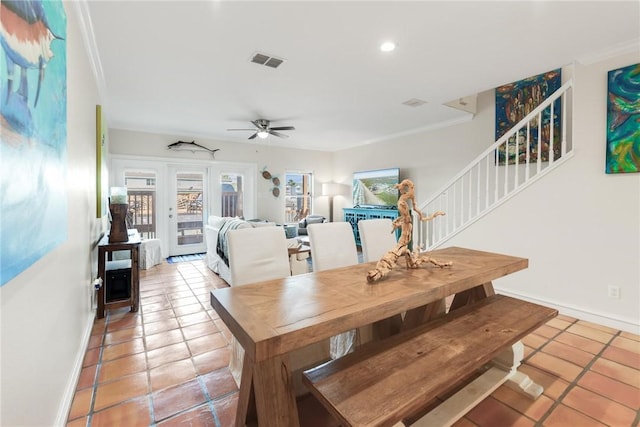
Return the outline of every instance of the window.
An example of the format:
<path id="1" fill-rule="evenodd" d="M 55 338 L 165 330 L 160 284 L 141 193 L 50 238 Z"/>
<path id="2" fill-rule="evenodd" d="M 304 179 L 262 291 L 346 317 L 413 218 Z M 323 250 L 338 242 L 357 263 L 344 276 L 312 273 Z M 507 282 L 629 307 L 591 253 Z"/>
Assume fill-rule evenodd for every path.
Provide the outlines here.
<path id="1" fill-rule="evenodd" d="M 244 213 L 244 195 L 243 176 L 235 173 L 221 173 L 220 178 L 221 204 L 221 216 L 226 217 L 243 217 Z"/>
<path id="2" fill-rule="evenodd" d="M 128 220 L 130 220 L 128 227 L 137 229 L 142 238 L 148 239 L 156 237 L 156 176 L 155 172 L 135 171 L 125 171 L 125 184 L 127 190 L 129 209 Z"/>
<path id="3" fill-rule="evenodd" d="M 313 177 L 311 173 L 299 173 L 287 172 L 285 176 L 286 191 L 285 196 L 285 223 L 294 223 L 304 218 L 312 212 L 312 199 L 313 191 L 312 187 Z"/>

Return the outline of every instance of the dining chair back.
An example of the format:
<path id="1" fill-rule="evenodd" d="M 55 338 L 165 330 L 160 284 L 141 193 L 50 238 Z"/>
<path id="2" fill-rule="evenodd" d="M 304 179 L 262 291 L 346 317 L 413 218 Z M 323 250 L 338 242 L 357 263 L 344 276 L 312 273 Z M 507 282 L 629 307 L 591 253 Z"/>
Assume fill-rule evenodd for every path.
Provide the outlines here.
<path id="1" fill-rule="evenodd" d="M 378 219 L 372 219 L 360 220 L 357 225 L 359 232 L 364 262 L 368 262 L 377 261 L 385 255 L 389 251 L 394 248 L 397 243 L 396 236 L 391 219 L 387 218 L 380 218 Z"/>
<path id="2" fill-rule="evenodd" d="M 254 227 L 231 230 L 227 233 L 229 256 L 229 262 L 231 281 L 230 286 L 239 286 L 266 280 L 282 278 L 290 276 L 290 269 L 286 239 L 284 230 L 280 227 Z M 237 384 L 240 385 L 244 355 L 244 350 L 235 337 L 232 336 L 229 369 Z"/>
<path id="3" fill-rule="evenodd" d="M 348 266 L 358 264 L 358 254 L 352 229 L 348 222 L 331 222 L 327 223 L 309 224 L 308 228 L 313 271 L 319 271 Z M 332 359 L 336 359 L 354 351 L 358 341 L 359 330 L 353 329 L 330 338 L 330 355 Z"/>
<path id="4" fill-rule="evenodd" d="M 240 286 L 261 281 L 283 278 L 291 275 L 286 237 L 283 227 L 260 227 L 231 230 L 228 234 L 231 286 Z M 329 359 L 330 342 L 326 339 L 296 350 L 290 354 L 289 363 L 296 395 L 301 395 L 308 392 L 306 387 L 302 385 L 301 372 L 306 369 L 324 362 Z M 237 385 L 240 386 L 244 356 L 244 350 L 235 337 L 232 336 L 229 369 Z"/>
<path id="5" fill-rule="evenodd" d="M 282 227 L 260 227 L 256 228 L 247 228 L 232 230 L 227 235 L 228 239 L 229 259 L 232 287 L 260 281 L 282 278 L 290 275 L 290 267 L 285 233 Z"/>
<path id="6" fill-rule="evenodd" d="M 352 229 L 349 223 L 345 222 L 331 222 L 327 223 L 309 224 L 308 229 L 313 270 L 318 271 L 343 267 L 351 265 L 358 264 L 358 254 Z"/>

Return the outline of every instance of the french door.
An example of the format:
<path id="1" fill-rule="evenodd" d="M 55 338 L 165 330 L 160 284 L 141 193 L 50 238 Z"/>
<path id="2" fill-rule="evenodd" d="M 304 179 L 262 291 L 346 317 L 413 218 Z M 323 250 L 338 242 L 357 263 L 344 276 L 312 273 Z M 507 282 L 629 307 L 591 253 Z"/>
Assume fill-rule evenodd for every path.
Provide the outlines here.
<path id="1" fill-rule="evenodd" d="M 169 233 L 169 251 L 171 256 L 206 252 L 203 227 L 206 222 L 208 201 L 207 195 L 209 186 L 208 181 L 208 173 L 207 168 L 184 165 L 169 166 L 169 196 L 168 211 Z"/>

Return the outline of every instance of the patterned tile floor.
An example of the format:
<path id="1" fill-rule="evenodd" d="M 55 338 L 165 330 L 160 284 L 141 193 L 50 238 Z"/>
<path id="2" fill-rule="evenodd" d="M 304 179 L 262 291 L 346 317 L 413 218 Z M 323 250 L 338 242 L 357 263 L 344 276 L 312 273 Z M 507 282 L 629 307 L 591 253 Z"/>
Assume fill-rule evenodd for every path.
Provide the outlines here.
<path id="1" fill-rule="evenodd" d="M 209 290 L 228 286 L 206 267 L 203 260 L 173 264 L 163 264 L 141 272 L 141 310 L 131 314 L 126 309 L 109 311 L 104 319 L 96 320 L 66 426 L 214 426 L 225 427 L 234 425 L 238 390 L 228 370 L 230 333 L 209 304 Z M 535 402 L 503 385 L 456 423 L 456 427 L 546 426 L 553 427 L 638 426 L 640 419 L 640 336 L 560 315 L 525 338 L 525 360 L 521 369 L 546 390 Z M 301 426 L 306 427 L 338 425 L 310 397 L 299 403 L 300 412 L 305 414 Z"/>

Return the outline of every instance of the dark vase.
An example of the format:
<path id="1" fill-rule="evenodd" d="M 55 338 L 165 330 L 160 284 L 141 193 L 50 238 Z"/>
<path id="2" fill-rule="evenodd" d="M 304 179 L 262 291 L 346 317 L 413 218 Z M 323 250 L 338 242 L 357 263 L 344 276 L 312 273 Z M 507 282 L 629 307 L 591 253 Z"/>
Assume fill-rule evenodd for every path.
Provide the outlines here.
<path id="1" fill-rule="evenodd" d="M 111 224 L 109 236 L 109 243 L 118 242 L 128 242 L 128 235 L 126 222 L 126 218 L 128 210 L 128 204 L 110 204 L 109 208 L 111 216 Z"/>

